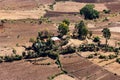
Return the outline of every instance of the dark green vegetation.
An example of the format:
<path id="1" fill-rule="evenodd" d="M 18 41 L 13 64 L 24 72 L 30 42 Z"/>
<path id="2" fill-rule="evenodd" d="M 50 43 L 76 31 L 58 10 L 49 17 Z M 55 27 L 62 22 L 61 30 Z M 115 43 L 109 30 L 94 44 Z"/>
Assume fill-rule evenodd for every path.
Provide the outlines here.
<path id="1" fill-rule="evenodd" d="M 95 37 L 94 37 L 93 41 L 97 43 L 98 42 L 100 42 L 100 38 L 97 36 Z"/>
<path id="2" fill-rule="evenodd" d="M 107 28 L 105 28 L 102 30 L 103 34 L 103 35 L 106 40 L 106 49 L 107 51 L 108 41 L 110 39 L 111 35 L 111 33 L 109 29 Z"/>
<path id="3" fill-rule="evenodd" d="M 86 19 L 90 19 L 90 20 L 94 19 L 99 18 L 99 12 L 96 10 L 94 10 L 94 5 L 90 4 L 87 4 L 87 5 L 83 7 L 80 11 L 80 14 L 85 16 L 83 17 Z"/>
<path id="4" fill-rule="evenodd" d="M 80 21 L 77 25 L 76 23 L 75 29 L 73 33 L 74 37 L 78 36 L 77 37 L 77 38 L 82 39 L 84 40 L 84 38 L 85 40 L 88 34 L 88 30 L 84 22 L 85 21 Z"/>
<path id="5" fill-rule="evenodd" d="M 62 37 L 67 34 L 69 30 L 69 26 L 70 22 L 68 20 L 64 20 L 63 22 L 59 24 L 58 29 L 59 36 Z"/>

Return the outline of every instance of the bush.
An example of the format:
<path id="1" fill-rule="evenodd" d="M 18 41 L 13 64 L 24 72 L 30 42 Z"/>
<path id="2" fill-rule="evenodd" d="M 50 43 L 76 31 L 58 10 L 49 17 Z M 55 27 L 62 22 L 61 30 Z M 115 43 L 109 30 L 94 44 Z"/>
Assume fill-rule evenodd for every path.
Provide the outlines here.
<path id="1" fill-rule="evenodd" d="M 100 39 L 97 35 L 95 38 L 94 36 L 93 42 L 100 42 Z"/>
<path id="2" fill-rule="evenodd" d="M 107 50 L 107 51 L 112 52 L 114 51 L 114 47 L 109 47 L 108 45 Z"/>
<path id="3" fill-rule="evenodd" d="M 49 52 L 48 56 L 53 59 L 57 59 L 58 58 L 58 54 L 54 52 L 50 53 Z"/>
<path id="4" fill-rule="evenodd" d="M 5 56 L 4 59 L 5 62 L 12 62 L 13 61 L 13 57 L 11 56 Z"/>
<path id="5" fill-rule="evenodd" d="M 98 56 L 99 54 L 100 53 L 95 53 L 94 56 Z"/>
<path id="6" fill-rule="evenodd" d="M 61 21 L 69 26 L 70 25 L 70 21 L 67 19 L 63 19 L 65 20 Z"/>
<path id="7" fill-rule="evenodd" d="M 93 54 L 91 54 L 86 58 L 90 58 L 89 59 L 94 57 Z"/>
<path id="8" fill-rule="evenodd" d="M 110 14 L 111 10 L 105 10 L 104 8 L 103 12 L 106 14 Z"/>
<path id="9" fill-rule="evenodd" d="M 85 45 L 80 45 L 79 50 L 82 51 L 96 51 L 94 50 L 98 51 L 99 49 L 100 48 L 96 48 L 94 44 L 87 44 Z"/>
<path id="10" fill-rule="evenodd" d="M 0 57 L 0 63 L 4 62 L 3 61 L 2 57 L 1 59 Z"/>
<path id="11" fill-rule="evenodd" d="M 104 55 L 100 55 L 99 58 L 101 59 L 105 59 L 108 58 Z"/>
<path id="12" fill-rule="evenodd" d="M 119 53 L 119 48 L 115 48 L 114 51 L 117 56 Z"/>
<path id="13" fill-rule="evenodd" d="M 4 59 L 5 62 L 11 62 L 17 60 L 21 60 L 22 58 L 22 56 L 18 55 L 13 55 L 9 56 L 5 56 Z"/>
<path id="14" fill-rule="evenodd" d="M 23 57 L 19 55 L 15 55 L 14 57 L 13 55 L 13 60 L 21 60 L 22 58 Z"/>
<path id="15" fill-rule="evenodd" d="M 68 48 L 62 50 L 61 53 L 61 54 L 65 55 L 63 54 L 70 54 L 75 52 L 75 48 L 70 46 L 66 47 Z"/>
<path id="16" fill-rule="evenodd" d="M 12 48 L 14 49 L 12 51 L 14 55 L 15 54 L 17 53 L 16 49 Z"/>
<path id="17" fill-rule="evenodd" d="M 25 57 L 26 56 L 26 52 L 22 52 L 22 57 Z"/>
<path id="18" fill-rule="evenodd" d="M 120 58 L 117 58 L 116 61 L 117 62 L 120 64 Z"/>
<path id="19" fill-rule="evenodd" d="M 112 55 L 111 53 L 108 57 L 110 58 L 108 59 L 113 59 L 117 57 L 117 55 Z"/>

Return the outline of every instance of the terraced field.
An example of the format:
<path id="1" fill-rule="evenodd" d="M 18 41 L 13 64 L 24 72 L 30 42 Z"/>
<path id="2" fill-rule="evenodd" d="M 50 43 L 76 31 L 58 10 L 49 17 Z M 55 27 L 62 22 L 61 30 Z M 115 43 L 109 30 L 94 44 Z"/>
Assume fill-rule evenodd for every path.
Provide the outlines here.
<path id="1" fill-rule="evenodd" d="M 73 0 L 79 2 L 92 3 L 102 3 L 115 2 L 119 0 L 117 0 Z"/>
<path id="2" fill-rule="evenodd" d="M 112 73 L 108 71 L 93 63 L 79 56 L 76 56 L 76 58 L 74 57 L 69 58 L 69 62 L 67 58 L 62 59 L 62 61 L 65 61 L 61 63 L 63 63 L 63 65 L 64 69 L 68 71 L 70 74 L 71 75 L 75 77 L 79 80 L 120 80 L 120 76 L 115 75 Z"/>

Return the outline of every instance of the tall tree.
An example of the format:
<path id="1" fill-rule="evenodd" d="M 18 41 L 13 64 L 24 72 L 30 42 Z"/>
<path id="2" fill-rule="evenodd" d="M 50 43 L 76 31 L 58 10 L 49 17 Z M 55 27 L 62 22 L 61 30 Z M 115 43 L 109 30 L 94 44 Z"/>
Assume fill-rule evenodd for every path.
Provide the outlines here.
<path id="1" fill-rule="evenodd" d="M 75 27 L 75 32 L 77 32 L 78 36 L 78 38 L 82 39 L 86 39 L 88 32 L 88 30 L 84 22 L 85 21 L 80 21 L 80 23 L 78 23 Z"/>
<path id="2" fill-rule="evenodd" d="M 61 37 L 67 34 L 69 30 L 69 26 L 65 23 L 63 22 L 59 24 L 58 28 L 59 36 Z"/>
<path id="3" fill-rule="evenodd" d="M 107 50 L 108 40 L 110 39 L 111 35 L 111 33 L 109 29 L 108 28 L 104 28 L 102 31 L 103 35 L 106 40 L 106 52 Z"/>

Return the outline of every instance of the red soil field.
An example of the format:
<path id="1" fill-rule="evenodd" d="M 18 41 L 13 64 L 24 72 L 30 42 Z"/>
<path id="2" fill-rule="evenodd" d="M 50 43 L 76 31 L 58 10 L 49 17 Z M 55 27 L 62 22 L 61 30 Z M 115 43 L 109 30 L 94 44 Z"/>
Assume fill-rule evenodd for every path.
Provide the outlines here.
<path id="1" fill-rule="evenodd" d="M 23 9 L 22 10 L 28 9 L 26 10 L 36 8 L 40 6 L 38 5 L 45 4 L 49 4 L 53 2 L 55 0 L 0 0 L 0 9 L 7 10 L 12 10 L 10 9 L 15 10 Z"/>

